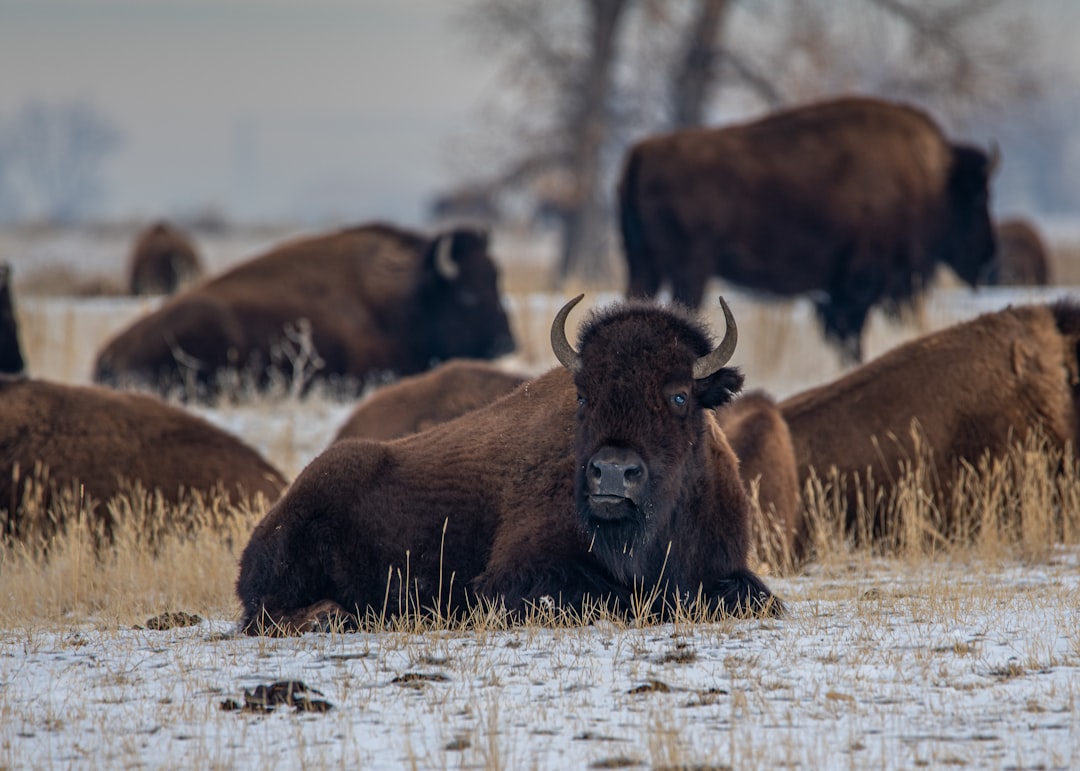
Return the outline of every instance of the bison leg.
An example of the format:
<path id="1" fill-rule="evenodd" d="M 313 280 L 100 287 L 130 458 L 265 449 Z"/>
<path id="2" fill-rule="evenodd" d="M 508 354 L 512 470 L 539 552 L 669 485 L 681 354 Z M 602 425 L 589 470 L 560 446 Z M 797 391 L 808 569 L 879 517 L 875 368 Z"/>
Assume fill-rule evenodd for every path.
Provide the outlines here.
<path id="1" fill-rule="evenodd" d="M 740 569 L 716 583 L 711 589 L 709 600 L 712 609 L 738 616 L 781 616 L 784 611 L 783 604 L 771 591 L 758 576 L 747 569 Z"/>
<path id="2" fill-rule="evenodd" d="M 332 600 L 322 600 L 310 606 L 289 611 L 273 611 L 263 608 L 256 614 L 246 620 L 243 629 L 246 634 L 264 636 L 294 636 L 309 632 L 353 631 L 358 628 L 357 617 Z"/>

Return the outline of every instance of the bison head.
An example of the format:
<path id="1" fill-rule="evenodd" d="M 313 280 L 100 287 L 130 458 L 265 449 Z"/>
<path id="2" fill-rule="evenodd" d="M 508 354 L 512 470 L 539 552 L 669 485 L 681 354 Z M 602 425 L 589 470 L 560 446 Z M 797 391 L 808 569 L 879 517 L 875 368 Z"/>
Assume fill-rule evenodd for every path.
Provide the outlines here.
<path id="1" fill-rule="evenodd" d="M 729 401 L 742 386 L 743 376 L 737 369 L 725 367 L 735 348 L 737 332 L 733 316 L 721 297 L 727 327 L 724 339 L 715 349 L 703 328 L 684 311 L 631 301 L 612 311 L 592 313 L 582 330 L 577 351 L 565 339 L 565 319 L 581 296 L 567 303 L 554 319 L 551 334 L 553 348 L 559 361 L 574 374 L 579 404 L 576 421 L 576 504 L 582 523 L 591 538 L 593 551 L 612 573 L 625 579 L 636 573 L 640 561 L 653 551 L 655 532 L 671 532 L 667 526 L 681 502 L 701 493 L 708 471 L 703 446 L 707 427 L 703 410 L 715 408 Z"/>
<path id="2" fill-rule="evenodd" d="M 424 279 L 418 306 L 422 328 L 426 330 L 425 348 L 434 359 L 443 360 L 451 358 L 494 358 L 514 351 L 515 344 L 498 290 L 498 270 L 488 251 L 488 239 L 485 232 L 473 229 L 458 229 L 441 234 L 431 241 L 425 257 Z"/>
<path id="3" fill-rule="evenodd" d="M 973 287 L 985 281 L 994 264 L 996 245 L 989 204 L 990 181 L 999 163 L 999 154 L 995 147 L 989 154 L 976 147 L 965 145 L 953 145 L 948 187 L 949 207 L 949 223 L 944 245 L 944 259 L 963 280 Z"/>

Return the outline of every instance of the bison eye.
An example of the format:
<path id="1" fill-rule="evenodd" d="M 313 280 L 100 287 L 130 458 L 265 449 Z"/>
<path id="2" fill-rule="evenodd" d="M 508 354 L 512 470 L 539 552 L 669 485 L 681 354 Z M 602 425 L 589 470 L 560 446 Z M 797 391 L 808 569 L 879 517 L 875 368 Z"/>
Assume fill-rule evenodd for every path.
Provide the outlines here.
<path id="1" fill-rule="evenodd" d="M 586 405 L 587 401 L 586 397 L 578 393 L 577 399 L 579 406 L 583 407 Z"/>
<path id="2" fill-rule="evenodd" d="M 671 395 L 669 398 L 671 405 L 678 407 L 684 407 L 687 402 L 687 393 L 680 392 Z"/>

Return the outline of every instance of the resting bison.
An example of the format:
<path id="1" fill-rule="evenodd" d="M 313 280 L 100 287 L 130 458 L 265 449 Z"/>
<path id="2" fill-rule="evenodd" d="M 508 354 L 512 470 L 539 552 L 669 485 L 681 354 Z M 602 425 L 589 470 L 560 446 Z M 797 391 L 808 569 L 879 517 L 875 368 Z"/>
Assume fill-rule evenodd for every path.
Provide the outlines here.
<path id="1" fill-rule="evenodd" d="M 222 492 L 235 501 L 258 494 L 275 501 L 286 483 L 282 476 L 254 450 L 226 432 L 193 415 L 150 396 L 116 392 L 98 387 L 71 386 L 42 380 L 0 376 L 0 469 L 0 509 L 6 510 L 5 534 L 17 537 L 40 532 L 21 505 L 26 485 L 33 480 L 37 463 L 47 467 L 47 476 L 41 509 L 47 509 L 55 493 L 81 483 L 86 494 L 98 502 L 93 514 L 108 526 L 106 502 L 137 481 L 146 491 L 159 491 L 164 501 L 179 502 L 195 490 L 205 496 Z"/>
<path id="2" fill-rule="evenodd" d="M 949 493 L 962 463 L 976 464 L 985 453 L 999 457 L 1038 426 L 1057 449 L 1077 438 L 1077 346 L 1080 339 L 1080 306 L 1068 302 L 1045 306 L 1011 307 L 909 342 L 827 384 L 790 397 L 779 405 L 792 434 L 801 483 L 808 481 L 812 468 L 822 480 L 834 469 L 846 478 L 847 527 L 855 527 L 858 510 L 857 492 L 868 493 L 867 478 L 884 498 L 871 506 L 873 520 L 862 534 L 895 533 L 895 522 L 885 521 L 896 480 L 928 449 L 933 453 L 926 491 L 947 514 Z M 918 443 L 912 434 L 913 421 L 917 421 Z"/>
<path id="3" fill-rule="evenodd" d="M 179 294 L 111 340 L 97 357 L 94 380 L 111 385 L 145 385 L 167 395 L 212 399 L 230 388 L 235 396 L 237 371 L 262 390 L 273 387 L 278 376 L 294 386 L 318 379 L 337 380 L 355 394 L 369 377 L 387 373 L 408 374 L 425 370 L 435 362 L 453 357 L 492 358 L 513 350 L 514 343 L 498 293 L 497 269 L 487 251 L 487 236 L 479 231 L 458 229 L 430 239 L 389 225 L 375 224 L 293 241 Z"/>
<path id="4" fill-rule="evenodd" d="M 527 379 L 525 375 L 505 371 L 489 363 L 469 360 L 452 360 L 429 371 L 406 377 L 397 382 L 378 389 L 360 403 L 337 432 L 334 441 L 349 438 L 379 440 L 389 440 L 421 431 L 483 406 L 508 393 Z"/>
<path id="5" fill-rule="evenodd" d="M 143 231 L 137 236 L 130 259 L 129 274 L 130 293 L 134 295 L 151 294 L 172 294 L 182 287 L 192 282 L 202 274 L 202 265 L 195 246 L 187 236 L 167 222 L 159 221 Z"/>
<path id="6" fill-rule="evenodd" d="M 938 261 L 949 265 L 973 287 L 993 260 L 994 243 L 988 208 L 988 178 L 993 165 L 982 149 L 950 143 L 930 117 L 915 108 L 868 98 L 844 98 L 776 113 L 750 123 L 715 129 L 694 129 L 646 139 L 628 150 L 619 186 L 620 214 L 631 296 L 655 296 L 665 281 L 670 281 L 673 298 L 697 308 L 707 279 L 715 275 L 747 288 L 783 296 L 813 296 L 826 334 L 851 360 L 861 359 L 861 333 L 870 307 L 880 303 L 894 315 L 932 276 Z"/>
<path id="7" fill-rule="evenodd" d="M 1043 286 L 1051 283 L 1047 248 L 1034 225 L 1025 219 L 1013 218 L 1000 221 L 996 227 L 996 238 L 997 248 L 995 261 L 988 275 L 988 284 L 1001 286 L 1016 285 Z"/>
<path id="8" fill-rule="evenodd" d="M 760 515 L 754 518 L 752 530 L 757 558 L 777 569 L 785 569 L 799 562 L 806 556 L 808 536 L 800 501 L 800 485 L 793 444 L 789 428 L 774 400 L 762 391 L 754 391 L 740 396 L 717 410 L 716 419 L 739 462 L 740 474 L 748 491 L 756 485 Z"/>
<path id="9" fill-rule="evenodd" d="M 564 608 L 580 610 L 590 597 L 617 613 L 629 613 L 634 594 L 659 589 L 653 610 L 662 613 L 676 601 L 702 603 L 711 609 L 776 611 L 769 589 L 747 568 L 751 513 L 734 456 L 710 409 L 725 404 L 742 385 L 742 374 L 724 365 L 733 353 L 737 329 L 725 304 L 728 332 L 715 350 L 698 322 L 681 313 L 635 302 L 591 314 L 574 351 L 564 335 L 565 318 L 580 296 L 560 310 L 552 325 L 552 345 L 562 365 L 488 406 L 418 434 L 386 443 L 350 440 L 335 443 L 307 467 L 257 527 L 243 553 L 237 587 L 248 633 L 305 630 L 321 622 L 321 614 L 345 614 L 354 623 L 366 617 L 432 611 L 453 616 L 476 604 L 504 604 L 514 619 L 545 597 Z"/>
<path id="10" fill-rule="evenodd" d="M 19 339 L 18 326 L 12 298 L 11 279 L 11 269 L 9 263 L 0 263 L 0 373 L 17 374 L 24 370 L 25 364 Z"/>

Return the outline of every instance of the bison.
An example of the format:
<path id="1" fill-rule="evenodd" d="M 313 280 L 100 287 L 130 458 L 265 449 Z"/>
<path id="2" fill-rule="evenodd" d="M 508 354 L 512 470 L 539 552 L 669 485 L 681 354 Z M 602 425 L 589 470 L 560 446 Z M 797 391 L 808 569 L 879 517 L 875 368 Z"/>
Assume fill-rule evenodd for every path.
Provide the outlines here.
<path id="1" fill-rule="evenodd" d="M 171 294 L 197 279 L 203 272 L 202 264 L 195 246 L 185 234 L 168 222 L 158 221 L 139 233 L 132 250 L 129 267 L 129 288 L 132 295 L 155 294 Z"/>
<path id="2" fill-rule="evenodd" d="M 995 227 L 997 248 L 996 258 L 987 278 L 987 283 L 993 285 L 1008 286 L 1012 285 L 1043 286 L 1051 284 L 1048 251 L 1034 224 L 1024 218 L 1011 218 L 999 221 Z"/>
<path id="3" fill-rule="evenodd" d="M 165 394 L 211 401 L 224 393 L 236 396 L 247 385 L 267 391 L 283 381 L 306 388 L 316 381 L 335 382 L 350 393 L 358 393 L 366 381 L 386 373 L 409 374 L 428 369 L 433 363 L 453 357 L 492 358 L 512 351 L 514 342 L 498 290 L 498 270 L 488 252 L 486 233 L 470 229 L 451 230 L 432 238 L 380 223 L 294 240 L 170 298 L 163 306 L 124 330 L 106 344 L 96 360 L 94 381 L 114 386 L 141 385 Z"/>
<path id="4" fill-rule="evenodd" d="M 739 462 L 740 474 L 749 494 L 757 490 L 758 514 L 753 521 L 753 541 L 758 559 L 778 569 L 785 569 L 800 563 L 808 554 L 808 532 L 802 512 L 800 497 L 800 484 L 793 443 L 789 428 L 774 399 L 763 391 L 753 391 L 739 396 L 717 410 L 716 419 Z"/>
<path id="5" fill-rule="evenodd" d="M 1077 440 L 1078 426 L 1076 399 L 1080 392 L 1077 357 L 1080 338 L 1080 306 L 1065 300 L 1054 304 L 1014 307 L 981 316 L 904 344 L 830 382 L 782 400 L 780 408 L 791 432 L 801 481 L 804 486 L 813 474 L 825 481 L 834 472 L 845 480 L 841 503 L 849 530 L 856 527 L 862 497 L 873 515 L 854 534 L 875 537 L 895 531 L 896 523 L 886 519 L 898 480 L 930 454 L 923 492 L 950 518 L 949 496 L 962 465 L 977 464 L 984 455 L 1000 458 L 1017 442 L 1038 431 L 1058 450 Z M 947 530 L 957 519 L 942 522 Z"/>
<path id="6" fill-rule="evenodd" d="M 275 501 L 287 481 L 257 452 L 233 436 L 202 419 L 147 395 L 117 392 L 94 386 L 75 386 L 22 377 L 0 376 L 0 469 L 0 509 L 7 509 L 5 534 L 21 538 L 38 531 L 22 504 L 29 484 L 41 483 L 41 509 L 47 510 L 54 496 L 77 485 L 94 502 L 92 514 L 108 527 L 107 502 L 138 484 L 146 491 L 159 493 L 164 501 L 176 503 L 197 492 L 205 497 L 223 493 L 236 503 L 259 494 Z"/>
<path id="7" fill-rule="evenodd" d="M 17 319 L 12 298 L 11 268 L 9 264 L 5 262 L 0 264 L 0 373 L 15 374 L 21 373 L 25 367 L 19 336 Z"/>
<path id="8" fill-rule="evenodd" d="M 712 415 L 742 387 L 742 373 L 725 365 L 734 350 L 737 330 L 726 304 L 727 333 L 715 349 L 700 323 L 684 312 L 635 301 L 593 312 L 581 330 L 576 351 L 566 339 L 563 325 L 580 294 L 557 313 L 551 331 L 553 348 L 562 366 L 526 383 L 507 396 L 458 419 L 391 442 L 340 440 L 314 460 L 255 528 L 242 556 L 236 591 L 243 610 L 242 627 L 251 634 L 302 631 L 323 624 L 327 615 L 341 615 L 354 625 L 367 618 L 431 612 L 455 616 L 470 607 L 503 605 L 514 620 L 541 601 L 579 612 L 593 599 L 620 615 L 631 612 L 635 598 L 656 589 L 655 603 L 643 610 L 663 613 L 675 603 L 731 611 L 778 612 L 780 606 L 763 582 L 746 566 L 750 540 L 750 505 L 739 476 L 736 458 Z"/>
<path id="9" fill-rule="evenodd" d="M 527 379 L 524 374 L 509 372 L 487 362 L 468 360 L 452 360 L 429 371 L 406 377 L 395 383 L 380 388 L 358 405 L 337 432 L 334 441 L 349 438 L 380 440 L 389 440 L 421 431 L 483 406 L 508 393 Z"/>
<path id="10" fill-rule="evenodd" d="M 748 123 L 720 128 L 686 130 L 645 139 L 627 150 L 618 190 L 620 223 L 628 270 L 628 295 L 655 296 L 667 280 L 674 299 L 697 308 L 707 279 L 715 275 L 752 290 L 783 296 L 810 295 L 814 301 L 827 338 L 839 347 L 848 360 L 861 361 L 861 333 L 870 308 L 880 303 L 893 316 L 909 303 L 932 276 L 938 263 L 948 264 L 962 279 L 974 287 L 994 260 L 994 238 L 988 207 L 989 178 L 995 162 L 978 147 L 950 142 L 929 115 L 912 107 L 869 98 L 841 98 L 775 113 Z"/>

